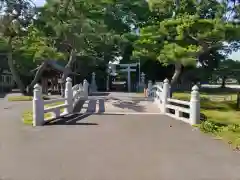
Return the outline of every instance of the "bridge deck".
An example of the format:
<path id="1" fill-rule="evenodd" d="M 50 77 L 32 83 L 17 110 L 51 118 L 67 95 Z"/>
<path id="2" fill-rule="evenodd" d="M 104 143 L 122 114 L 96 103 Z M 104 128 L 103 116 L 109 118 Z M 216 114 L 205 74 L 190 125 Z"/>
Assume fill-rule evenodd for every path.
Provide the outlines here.
<path id="1" fill-rule="evenodd" d="M 129 93 L 109 93 L 111 94 L 95 96 L 90 96 L 88 100 L 84 101 L 80 101 L 75 111 L 78 112 L 84 113 L 88 112 L 93 113 L 101 113 L 110 114 L 108 113 L 117 114 L 160 114 L 160 109 L 150 100 L 146 98 L 141 94 Z"/>

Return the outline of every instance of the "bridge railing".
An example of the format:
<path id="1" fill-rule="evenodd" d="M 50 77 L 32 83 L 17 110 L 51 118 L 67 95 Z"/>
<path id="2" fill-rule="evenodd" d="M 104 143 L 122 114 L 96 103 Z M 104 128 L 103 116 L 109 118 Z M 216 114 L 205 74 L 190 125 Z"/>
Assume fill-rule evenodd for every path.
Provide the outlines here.
<path id="1" fill-rule="evenodd" d="M 42 95 L 42 87 L 38 84 L 37 83 L 34 87 L 33 96 L 33 126 L 40 126 L 44 124 L 45 123 L 44 114 L 47 113 L 52 112 L 53 116 L 53 118 L 56 118 L 64 115 L 71 114 L 76 103 L 80 98 L 85 99 L 89 98 L 88 97 L 88 88 L 89 84 L 88 84 L 87 80 L 84 80 L 83 85 L 82 84 L 76 85 L 72 88 L 72 82 L 71 78 L 68 77 L 66 80 L 65 91 L 65 97 L 63 98 L 54 99 L 50 100 L 43 100 Z M 63 102 L 63 104 L 53 106 L 49 107 L 45 107 L 45 105 L 56 103 L 60 103 Z M 64 112 L 61 113 L 61 109 L 64 109 Z"/>
<path id="2" fill-rule="evenodd" d="M 151 86 L 151 90 L 149 87 L 147 91 L 148 97 L 153 97 L 154 102 L 158 105 L 158 106 L 162 111 L 163 96 L 163 87 L 160 85 L 154 85 L 152 86 L 151 84 L 147 84 Z"/>
<path id="3" fill-rule="evenodd" d="M 157 104 L 163 114 L 165 114 L 177 119 L 181 120 L 192 125 L 195 124 L 199 124 L 200 122 L 200 100 L 198 88 L 196 85 L 192 88 L 190 101 L 186 101 L 170 98 L 170 87 L 168 79 L 165 79 L 161 88 L 161 84 L 159 85 L 152 85 L 150 81 L 148 84 L 148 96 L 153 98 L 155 103 Z"/>

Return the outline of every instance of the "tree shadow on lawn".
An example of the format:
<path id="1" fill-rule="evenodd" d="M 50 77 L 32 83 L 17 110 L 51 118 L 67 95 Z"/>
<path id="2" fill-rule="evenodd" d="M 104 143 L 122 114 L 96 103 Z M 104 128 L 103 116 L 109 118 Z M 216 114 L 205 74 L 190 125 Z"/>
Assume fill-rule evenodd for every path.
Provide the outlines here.
<path id="1" fill-rule="evenodd" d="M 204 93 L 202 94 L 208 93 L 212 93 L 217 95 L 221 94 L 222 95 L 227 95 L 235 93 L 240 91 L 238 88 L 200 88 L 200 92 Z"/>
<path id="2" fill-rule="evenodd" d="M 239 111 L 239 109 L 237 107 L 236 102 L 232 101 L 225 101 L 219 102 L 215 101 L 211 101 L 208 99 L 206 99 L 202 100 L 201 98 L 201 108 L 205 110 L 209 110 L 224 111 Z"/>
<path id="3" fill-rule="evenodd" d="M 239 111 L 239 109 L 237 107 L 237 102 L 234 98 L 234 100 L 220 100 L 222 101 L 216 100 L 211 100 L 212 98 L 210 97 L 215 96 L 217 95 L 215 94 L 203 94 L 201 91 L 200 93 L 201 97 L 200 101 L 201 105 L 201 109 L 208 110 L 225 111 Z M 176 94 L 173 94 L 173 98 L 176 99 L 188 101 L 190 101 L 190 92 L 176 92 Z M 227 95 L 232 95 L 232 93 L 228 94 L 221 94 L 222 96 Z"/>
<path id="4" fill-rule="evenodd" d="M 219 95 L 228 95 L 239 92 L 240 90 L 237 88 L 211 88 L 201 87 L 199 91 L 200 91 L 200 93 L 204 95 L 208 95 L 210 92 L 210 94 Z M 173 92 L 182 93 L 188 93 L 190 94 L 191 93 L 190 89 L 189 91 L 185 90 L 177 90 Z"/>

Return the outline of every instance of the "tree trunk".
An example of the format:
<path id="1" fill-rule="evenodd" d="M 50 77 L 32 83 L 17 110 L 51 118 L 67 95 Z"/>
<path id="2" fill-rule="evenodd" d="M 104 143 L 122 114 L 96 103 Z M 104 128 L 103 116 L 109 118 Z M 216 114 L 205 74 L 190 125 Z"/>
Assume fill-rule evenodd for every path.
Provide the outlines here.
<path id="1" fill-rule="evenodd" d="M 41 64 L 36 73 L 34 78 L 29 86 L 28 85 L 27 92 L 31 94 L 33 88 L 35 84 L 37 84 L 40 79 L 43 72 L 47 66 L 47 63 L 45 62 L 42 63 L 44 64 Z"/>
<path id="2" fill-rule="evenodd" d="M 15 68 L 13 61 L 12 50 L 12 37 L 10 37 L 8 41 L 8 51 L 7 56 L 9 68 L 12 74 L 13 78 L 17 85 L 20 90 L 20 91 L 23 95 L 25 92 L 25 87 L 18 73 Z"/>
<path id="3" fill-rule="evenodd" d="M 182 70 L 182 66 L 181 63 L 175 63 L 175 70 L 171 80 L 171 86 L 175 84 L 178 80 Z M 173 90 L 174 89 L 170 88 L 170 97 L 172 97 L 172 94 Z"/>
<path id="4" fill-rule="evenodd" d="M 171 85 L 175 84 L 178 80 L 182 70 L 182 66 L 181 63 L 176 63 L 175 66 L 175 71 L 171 81 Z"/>
<path id="5" fill-rule="evenodd" d="M 223 75 L 222 80 L 221 88 L 225 88 L 226 83 L 226 79 L 227 79 L 225 75 L 224 77 Z"/>
<path id="6" fill-rule="evenodd" d="M 64 96 L 64 90 L 66 79 L 69 75 L 71 71 L 72 66 L 76 59 L 76 50 L 74 49 L 72 49 L 70 55 L 69 60 L 66 66 L 65 65 L 66 70 L 63 74 L 61 80 L 62 80 L 61 85 L 61 96 Z"/>
<path id="7" fill-rule="evenodd" d="M 238 92 L 237 95 L 237 109 L 240 109 L 240 92 Z"/>

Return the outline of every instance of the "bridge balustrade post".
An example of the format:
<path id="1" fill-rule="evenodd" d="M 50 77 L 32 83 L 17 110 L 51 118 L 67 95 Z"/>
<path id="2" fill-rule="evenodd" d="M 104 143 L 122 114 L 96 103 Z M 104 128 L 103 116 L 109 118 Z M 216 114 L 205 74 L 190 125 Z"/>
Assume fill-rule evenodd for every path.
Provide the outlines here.
<path id="1" fill-rule="evenodd" d="M 142 72 L 140 76 L 141 76 L 141 82 L 139 82 L 139 92 L 140 92 L 144 91 L 145 87 L 145 74 Z"/>
<path id="2" fill-rule="evenodd" d="M 162 100 L 162 113 L 164 113 L 164 115 L 167 111 L 167 110 L 166 106 L 168 102 L 167 100 L 169 97 L 169 88 L 170 90 L 169 86 L 170 88 L 169 81 L 168 79 L 165 79 L 163 85 Z"/>
<path id="3" fill-rule="evenodd" d="M 33 107 L 33 126 L 42 126 L 44 123 L 44 103 L 42 97 L 42 89 L 40 85 L 38 84 L 37 83 L 34 87 L 33 94 L 33 101 L 32 99 Z"/>
<path id="4" fill-rule="evenodd" d="M 96 78 L 96 75 L 94 71 L 92 74 L 91 84 L 90 85 L 90 89 L 91 93 L 96 92 L 97 92 Z"/>
<path id="5" fill-rule="evenodd" d="M 200 98 L 199 89 L 197 85 L 196 85 L 192 87 L 191 95 L 190 104 L 190 121 L 191 125 L 195 124 L 199 124 L 200 122 Z"/>
<path id="6" fill-rule="evenodd" d="M 83 94 L 85 99 L 89 98 L 88 97 L 88 90 L 89 84 L 86 79 L 84 79 L 83 84 Z"/>
<path id="7" fill-rule="evenodd" d="M 151 96 L 151 92 L 152 88 L 153 85 L 151 80 L 149 80 L 148 83 L 147 95 L 148 97 Z"/>
<path id="8" fill-rule="evenodd" d="M 73 112 L 73 95 L 72 84 L 72 80 L 69 76 L 66 80 L 65 91 L 65 99 L 66 97 L 65 104 L 69 105 L 65 108 L 65 114 L 68 114 Z"/>
<path id="9" fill-rule="evenodd" d="M 79 91 L 83 91 L 83 86 L 81 82 L 79 85 Z"/>
<path id="10" fill-rule="evenodd" d="M 168 98 L 172 98 L 172 93 L 171 84 L 169 83 Z"/>

